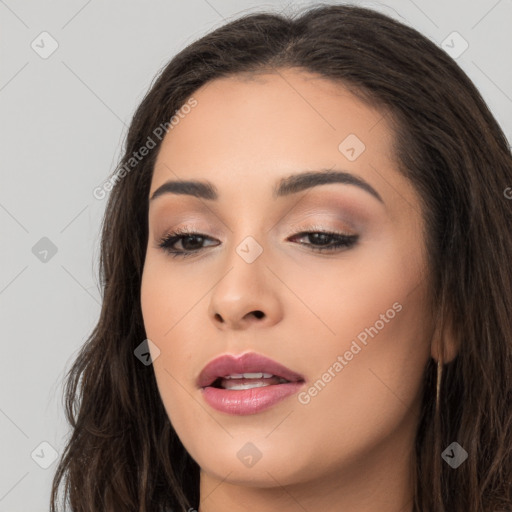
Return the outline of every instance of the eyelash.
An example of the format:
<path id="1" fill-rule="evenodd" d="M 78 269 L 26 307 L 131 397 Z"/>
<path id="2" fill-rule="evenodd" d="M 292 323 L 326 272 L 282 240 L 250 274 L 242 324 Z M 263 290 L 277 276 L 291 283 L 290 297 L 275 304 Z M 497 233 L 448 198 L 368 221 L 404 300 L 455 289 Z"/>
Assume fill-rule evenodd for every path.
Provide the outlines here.
<path id="1" fill-rule="evenodd" d="M 177 250 L 172 247 L 175 243 L 187 237 L 197 237 L 205 240 L 210 238 L 198 232 L 189 231 L 185 228 L 174 231 L 163 236 L 158 243 L 158 247 L 173 257 L 188 257 L 196 254 L 204 248 L 189 251 Z M 348 235 L 343 233 L 322 231 L 302 231 L 292 236 L 301 238 L 313 234 L 319 234 L 335 238 L 334 244 L 327 247 L 319 247 L 312 244 L 300 244 L 303 245 L 309 245 L 313 251 L 322 253 L 327 252 L 333 252 L 339 249 L 344 248 L 348 249 L 357 242 L 359 235 Z M 317 229 L 316 226 L 310 229 Z"/>

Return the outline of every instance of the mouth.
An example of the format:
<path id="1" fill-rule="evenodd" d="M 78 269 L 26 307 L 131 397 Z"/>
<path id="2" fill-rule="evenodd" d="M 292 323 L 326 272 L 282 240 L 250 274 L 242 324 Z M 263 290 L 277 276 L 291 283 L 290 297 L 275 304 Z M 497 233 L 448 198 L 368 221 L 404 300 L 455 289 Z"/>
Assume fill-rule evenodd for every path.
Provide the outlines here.
<path id="1" fill-rule="evenodd" d="M 217 378 L 211 385 L 211 387 L 219 389 L 236 390 L 243 390 L 273 385 L 289 383 L 291 381 L 268 373 L 257 372 L 255 373 L 247 373 L 227 376 Z"/>
<path id="2" fill-rule="evenodd" d="M 246 353 L 238 357 L 228 354 L 223 355 L 210 362 L 200 373 L 197 383 L 199 388 L 213 387 L 217 389 L 234 390 L 244 390 L 261 387 L 291 383 L 304 383 L 304 377 L 279 363 L 264 356 L 253 353 Z"/>
<path id="3" fill-rule="evenodd" d="M 240 356 L 226 354 L 215 359 L 205 366 L 197 380 L 197 385 L 201 390 L 204 400 L 214 409 L 220 412 L 231 415 L 249 415 L 262 412 L 272 407 L 276 404 L 297 393 L 305 383 L 304 377 L 277 362 L 259 354 L 251 353 L 246 353 Z"/>

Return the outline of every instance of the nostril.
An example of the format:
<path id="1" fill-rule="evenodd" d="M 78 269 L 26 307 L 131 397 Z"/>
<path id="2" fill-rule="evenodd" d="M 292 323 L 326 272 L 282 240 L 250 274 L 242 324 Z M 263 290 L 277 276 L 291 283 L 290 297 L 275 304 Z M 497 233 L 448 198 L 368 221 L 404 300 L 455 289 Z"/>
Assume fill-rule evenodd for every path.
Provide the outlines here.
<path id="1" fill-rule="evenodd" d="M 256 311 L 254 311 L 254 315 L 258 318 L 262 318 L 264 315 L 264 313 L 258 310 Z"/>

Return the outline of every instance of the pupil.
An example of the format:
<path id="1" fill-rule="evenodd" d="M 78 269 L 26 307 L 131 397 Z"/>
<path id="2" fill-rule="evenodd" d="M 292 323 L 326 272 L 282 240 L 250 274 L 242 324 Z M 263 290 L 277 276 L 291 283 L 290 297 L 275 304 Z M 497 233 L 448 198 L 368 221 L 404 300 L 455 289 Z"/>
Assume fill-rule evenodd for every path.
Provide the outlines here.
<path id="1" fill-rule="evenodd" d="M 314 233 L 309 235 L 312 240 L 312 241 L 314 245 L 316 240 L 316 242 L 320 241 L 321 242 L 320 245 L 322 245 L 322 241 L 324 243 L 328 242 L 329 239 L 331 235 L 329 235 L 322 233 Z"/>
<path id="2" fill-rule="evenodd" d="M 193 250 L 199 247 L 200 248 L 202 241 L 202 237 L 193 235 L 194 236 L 188 236 L 182 239 L 182 244 L 185 249 L 187 249 L 187 244 L 191 243 L 192 247 L 188 247 L 189 250 Z M 193 241 L 196 240 L 196 244 L 194 244 L 198 247 L 194 247 Z"/>

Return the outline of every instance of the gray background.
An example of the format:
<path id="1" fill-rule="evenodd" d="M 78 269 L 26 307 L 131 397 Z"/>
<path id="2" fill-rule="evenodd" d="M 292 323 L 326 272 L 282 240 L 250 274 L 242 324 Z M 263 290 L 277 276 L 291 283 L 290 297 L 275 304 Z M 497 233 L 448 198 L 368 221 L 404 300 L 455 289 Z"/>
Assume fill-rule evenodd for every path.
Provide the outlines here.
<path id="1" fill-rule="evenodd" d="M 0 218 L 2 249 L 0 253 L 0 309 L 2 332 L 0 367 L 0 512 L 48 511 L 50 485 L 58 461 L 52 461 L 52 449 L 61 454 L 68 431 L 61 402 L 63 377 L 100 316 L 100 296 L 98 285 L 99 228 L 106 201 L 95 199 L 92 192 L 115 167 L 130 118 L 158 70 L 179 50 L 203 34 L 244 12 L 267 9 L 294 11 L 313 2 L 260 2 L 247 0 L 135 1 L 64 0 L 49 2 L 0 0 L 0 79 L 1 159 Z M 470 46 L 456 59 L 480 91 L 512 142 L 512 0 L 449 1 L 445 0 L 389 0 L 385 2 L 355 2 L 382 11 L 414 27 L 440 45 L 456 30 Z M 51 50 L 51 38 L 39 35 L 46 30 L 58 44 L 57 50 L 45 59 L 40 54 Z M 455 52 L 463 49 L 459 36 L 447 40 Z"/>

